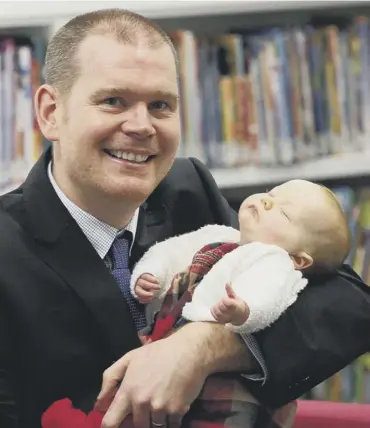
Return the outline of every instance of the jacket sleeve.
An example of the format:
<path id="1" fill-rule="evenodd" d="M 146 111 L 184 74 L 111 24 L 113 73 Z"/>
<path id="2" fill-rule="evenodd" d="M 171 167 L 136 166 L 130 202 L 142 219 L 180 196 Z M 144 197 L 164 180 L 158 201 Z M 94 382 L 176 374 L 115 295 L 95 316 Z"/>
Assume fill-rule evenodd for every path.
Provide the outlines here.
<path id="1" fill-rule="evenodd" d="M 302 292 L 297 300 L 272 326 L 254 335 L 264 357 L 269 376 L 264 384 L 251 383 L 250 388 L 260 400 L 274 407 L 281 406 L 298 397 L 343 368 L 364 353 L 370 351 L 370 290 L 352 270 L 349 266 L 343 266 L 335 275 L 311 278 L 308 285 Z"/>
<path id="2" fill-rule="evenodd" d="M 16 382 L 13 376 L 12 364 L 12 360 L 10 356 L 10 339 L 4 312 L 0 304 L 0 385 L 0 427 L 15 428 L 19 426 L 17 401 L 16 396 Z"/>
<path id="3" fill-rule="evenodd" d="M 272 325 L 264 330 L 249 336 L 252 343 L 258 345 L 259 351 L 253 353 L 253 347 L 249 348 L 259 362 L 266 376 L 264 382 L 247 382 L 250 389 L 260 401 L 272 407 L 278 407 L 298 398 L 304 393 L 339 371 L 362 354 L 370 351 L 370 289 L 354 272 L 349 266 L 345 265 L 333 275 L 321 276 L 309 279 L 309 283 L 292 306 Z M 227 205 L 208 170 L 198 161 L 193 162 L 202 180 L 218 219 L 226 224 L 233 219 L 237 221 L 235 214 L 229 207 L 229 216 L 225 213 Z"/>

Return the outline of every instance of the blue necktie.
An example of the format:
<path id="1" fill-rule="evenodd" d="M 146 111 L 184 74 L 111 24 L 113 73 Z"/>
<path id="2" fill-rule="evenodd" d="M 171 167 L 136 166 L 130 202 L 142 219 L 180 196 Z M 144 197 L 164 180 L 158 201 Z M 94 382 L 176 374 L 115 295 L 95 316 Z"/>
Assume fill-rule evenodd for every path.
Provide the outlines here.
<path id="1" fill-rule="evenodd" d="M 146 327 L 145 306 L 139 303 L 132 295 L 130 289 L 130 284 L 131 274 L 129 268 L 129 254 L 130 242 L 126 235 L 124 235 L 116 238 L 112 246 L 112 258 L 113 266 L 112 273 L 118 284 L 127 302 L 137 330 L 139 331 Z"/>

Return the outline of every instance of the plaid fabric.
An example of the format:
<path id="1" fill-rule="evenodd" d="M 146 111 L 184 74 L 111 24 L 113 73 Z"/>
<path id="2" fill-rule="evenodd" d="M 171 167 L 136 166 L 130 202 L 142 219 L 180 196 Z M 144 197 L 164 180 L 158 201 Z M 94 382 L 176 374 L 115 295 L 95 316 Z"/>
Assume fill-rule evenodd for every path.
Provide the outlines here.
<path id="1" fill-rule="evenodd" d="M 183 421 L 182 428 L 290 428 L 293 424 L 296 408 L 296 403 L 291 403 L 278 410 L 271 410 L 264 407 L 251 395 L 245 385 L 245 380 L 239 375 L 226 373 L 213 375 L 208 378 L 200 395 L 193 405 Z M 226 254 L 237 248 L 238 244 L 230 243 L 214 243 L 206 246 L 196 253 L 190 266 L 184 271 L 179 273 L 175 276 L 159 311 L 156 315 L 153 324 L 139 332 L 140 339 L 143 344 L 147 344 L 153 341 L 158 340 L 170 335 L 187 322 L 181 317 L 182 309 L 186 302 L 191 301 L 193 293 L 197 285 L 214 264 Z"/>

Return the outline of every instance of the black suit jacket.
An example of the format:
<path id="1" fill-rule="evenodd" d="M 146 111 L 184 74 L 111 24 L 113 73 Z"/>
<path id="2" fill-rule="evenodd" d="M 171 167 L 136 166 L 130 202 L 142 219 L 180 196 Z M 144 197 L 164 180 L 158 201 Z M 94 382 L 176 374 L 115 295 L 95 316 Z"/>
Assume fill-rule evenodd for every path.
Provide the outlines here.
<path id="1" fill-rule="evenodd" d="M 40 428 L 40 416 L 51 403 L 61 398 L 69 397 L 77 407 L 88 410 L 100 388 L 102 372 L 116 360 L 139 344 L 127 306 L 114 280 L 85 236 L 56 195 L 48 179 L 46 169 L 51 156 L 48 151 L 38 162 L 23 185 L 15 191 L 0 198 L 0 427 Z M 367 288 L 347 267 L 337 275 L 313 280 L 295 304 L 270 328 L 256 335 L 267 363 L 270 376 L 264 386 L 252 382 L 249 386 L 262 401 L 270 405 L 279 405 L 295 398 L 369 348 L 370 295 Z M 195 159 L 178 159 L 169 174 L 140 210 L 137 235 L 132 252 L 131 265 L 135 263 L 152 244 L 174 235 L 194 230 L 206 224 L 215 223 L 237 226 L 237 218 L 219 192 L 212 177 L 203 165 Z"/>
<path id="2" fill-rule="evenodd" d="M 58 198 L 47 177 L 47 166 L 51 158 L 48 152 L 38 162 L 23 185 L 15 191 L 0 198 L 0 427 L 17 427 L 16 419 L 20 418 L 19 426 L 26 428 L 40 427 L 40 414 L 55 400 L 69 396 L 78 407 L 90 406 L 94 398 L 91 393 L 98 394 L 103 370 L 127 352 L 140 345 L 126 303 L 113 278 L 79 227 Z M 137 233 L 130 262 L 132 266 L 152 244 L 174 235 L 196 229 L 207 223 L 238 224 L 236 218 L 199 162 L 183 159 L 176 161 L 169 175 L 140 209 Z"/>

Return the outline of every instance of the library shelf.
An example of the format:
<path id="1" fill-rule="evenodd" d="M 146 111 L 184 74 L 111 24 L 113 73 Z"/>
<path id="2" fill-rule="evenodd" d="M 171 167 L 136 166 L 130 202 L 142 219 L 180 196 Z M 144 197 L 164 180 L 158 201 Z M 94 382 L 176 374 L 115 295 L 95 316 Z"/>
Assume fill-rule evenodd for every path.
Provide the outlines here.
<path id="1" fill-rule="evenodd" d="M 215 169 L 211 170 L 217 184 L 221 189 L 251 187 L 264 185 L 277 184 L 295 178 L 316 181 L 332 180 L 368 176 L 370 177 L 370 152 L 357 152 L 314 159 L 309 161 L 295 164 L 291 166 L 255 167 L 225 168 Z"/>
<path id="2" fill-rule="evenodd" d="M 288 0 L 252 1 L 248 0 L 230 1 L 193 0 L 151 1 L 96 1 L 92 2 L 86 1 L 16 1 L 0 1 L 0 28 L 49 26 L 54 27 L 56 22 L 62 22 L 82 13 L 103 8 L 125 8 L 154 19 L 178 18 L 255 13 L 260 12 L 272 12 L 289 10 L 320 9 L 331 7 L 347 7 L 364 2 L 348 1 Z"/>

